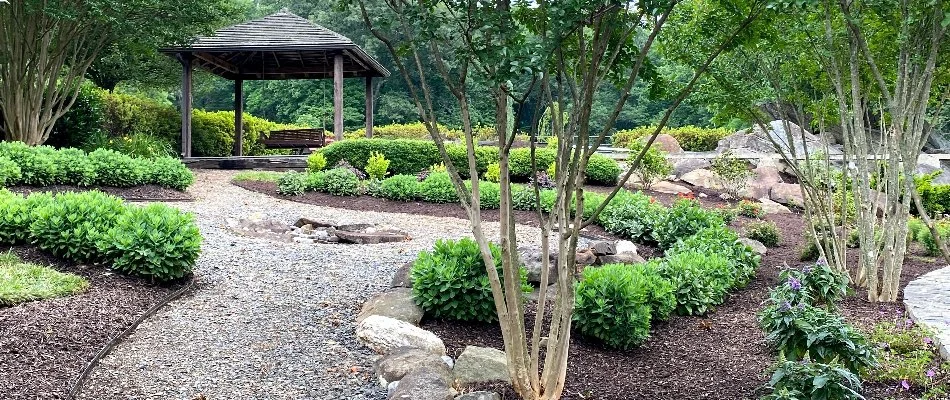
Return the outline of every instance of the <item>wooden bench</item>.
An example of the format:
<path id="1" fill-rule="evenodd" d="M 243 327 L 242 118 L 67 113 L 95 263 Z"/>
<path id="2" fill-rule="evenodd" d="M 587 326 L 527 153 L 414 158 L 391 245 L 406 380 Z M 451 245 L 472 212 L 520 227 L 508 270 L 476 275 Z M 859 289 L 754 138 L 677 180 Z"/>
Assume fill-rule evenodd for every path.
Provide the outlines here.
<path id="1" fill-rule="evenodd" d="M 298 129 L 270 131 L 266 138 L 262 137 L 259 141 L 268 149 L 292 149 L 299 154 L 305 150 L 311 148 L 320 148 L 326 145 L 325 131 L 319 127 L 315 129 Z"/>

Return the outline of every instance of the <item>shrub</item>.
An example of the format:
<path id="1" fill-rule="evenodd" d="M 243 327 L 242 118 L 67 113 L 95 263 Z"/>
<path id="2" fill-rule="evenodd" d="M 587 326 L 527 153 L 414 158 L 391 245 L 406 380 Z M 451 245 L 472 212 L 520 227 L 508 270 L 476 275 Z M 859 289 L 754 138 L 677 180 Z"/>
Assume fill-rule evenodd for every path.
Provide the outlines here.
<path id="1" fill-rule="evenodd" d="M 195 156 L 218 157 L 229 156 L 233 153 L 235 128 L 233 111 L 216 111 L 212 112 L 194 109 L 192 123 L 192 150 Z M 276 123 L 246 114 L 243 119 L 243 151 L 245 155 L 262 155 L 267 151 L 259 141 L 260 137 L 266 137 L 270 131 L 297 128 L 295 126 Z"/>
<path id="2" fill-rule="evenodd" d="M 360 181 L 357 175 L 351 170 L 344 168 L 335 168 L 326 172 L 324 179 L 325 191 L 330 194 L 338 196 L 355 196 L 359 194 L 360 188 Z"/>
<path id="3" fill-rule="evenodd" d="M 685 252 L 696 252 L 720 255 L 728 261 L 732 274 L 732 279 L 730 283 L 730 289 L 745 287 L 753 278 L 761 260 L 761 256 L 743 243 L 738 242 L 738 237 L 734 232 L 723 226 L 705 228 L 693 235 L 678 241 L 666 252 L 667 256 Z"/>
<path id="4" fill-rule="evenodd" d="M 411 201 L 415 200 L 419 197 L 420 185 L 415 176 L 411 175 L 395 175 L 382 181 L 380 187 L 380 193 L 381 197 L 391 200 L 400 201 Z"/>
<path id="5" fill-rule="evenodd" d="M 634 193 L 624 190 L 620 190 L 598 217 L 598 223 L 611 233 L 619 235 L 640 243 L 647 243 L 652 241 L 653 230 L 661 216 L 665 213 L 664 207 L 649 197 L 640 192 Z"/>
<path id="6" fill-rule="evenodd" d="M 485 173 L 483 175 L 485 181 L 497 183 L 500 182 L 500 167 L 497 162 L 489 165 Z"/>
<path id="7" fill-rule="evenodd" d="M 104 135 L 91 136 L 84 146 L 86 149 L 96 149 L 103 148 L 113 150 L 134 157 L 146 158 L 165 157 L 177 155 L 173 148 L 173 144 L 169 139 L 149 134 L 137 133 L 116 137 Z"/>
<path id="8" fill-rule="evenodd" d="M 325 192 L 327 188 L 326 187 L 326 171 L 316 171 L 307 173 L 304 179 L 304 192 L 308 191 Z"/>
<path id="9" fill-rule="evenodd" d="M 750 218 L 759 219 L 765 216 L 765 213 L 761 203 L 744 199 L 737 204 L 736 209 L 739 215 Z"/>
<path id="10" fill-rule="evenodd" d="M 151 204 L 144 207 L 131 207 L 116 220 L 114 226 L 98 239 L 98 250 L 111 262 L 112 268 L 126 274 L 144 277 L 163 282 L 181 278 L 190 273 L 199 254 L 202 238 L 192 215 L 162 204 Z"/>
<path id="11" fill-rule="evenodd" d="M 0 156 L 0 186 L 9 186 L 16 185 L 22 178 L 22 173 L 20 167 L 12 160 L 4 156 Z"/>
<path id="12" fill-rule="evenodd" d="M 646 289 L 647 301 L 651 309 L 652 320 L 668 320 L 678 304 L 675 295 L 675 288 L 671 282 L 660 275 L 657 269 L 659 265 L 659 261 L 652 261 L 650 262 L 627 266 L 634 274 L 638 274 L 644 277 Z"/>
<path id="13" fill-rule="evenodd" d="M 79 276 L 60 272 L 51 268 L 22 262 L 16 255 L 8 252 L 0 255 L 0 306 L 9 306 L 24 302 L 67 296 L 83 292 L 89 287 L 88 281 Z"/>
<path id="14" fill-rule="evenodd" d="M 616 185 L 620 174 L 620 169 L 616 161 L 600 154 L 593 154 L 589 160 L 586 171 L 586 177 L 587 183 L 595 185 L 611 186 Z M 549 165 L 549 163 L 540 165 Z"/>
<path id="15" fill-rule="evenodd" d="M 925 229 L 921 229 L 919 233 L 919 240 L 926 250 L 928 256 L 940 256 L 940 250 L 936 240 L 935 239 L 928 228 Z M 937 222 L 936 223 L 936 228 L 941 238 L 945 242 L 950 242 L 950 220 L 942 220 Z"/>
<path id="16" fill-rule="evenodd" d="M 713 310 L 714 306 L 722 303 L 729 289 L 733 286 L 734 274 L 727 259 L 717 254 L 705 254 L 694 251 L 685 251 L 666 257 L 658 268 L 659 275 L 670 281 L 675 289 L 675 295 L 677 302 L 676 312 L 681 315 L 703 315 Z"/>
<path id="17" fill-rule="evenodd" d="M 933 367 L 940 359 L 933 341 L 934 334 L 920 325 L 903 323 L 881 322 L 875 326 L 870 336 L 870 342 L 876 344 L 875 353 L 879 363 L 878 367 L 867 371 L 867 376 L 872 380 L 879 382 L 890 382 L 906 380 L 910 385 L 925 386 L 931 384 L 931 378 L 927 374 L 927 370 L 932 372 L 938 368 Z"/>
<path id="18" fill-rule="evenodd" d="M 54 128 L 46 144 L 59 148 L 66 147 L 82 147 L 90 137 L 104 134 L 103 130 L 106 120 L 106 97 L 110 94 L 106 90 L 98 88 L 90 81 L 85 81 L 81 86 L 74 103 L 64 115 L 56 121 Z"/>
<path id="19" fill-rule="evenodd" d="M 749 169 L 747 163 L 743 160 L 736 158 L 730 150 L 726 150 L 716 157 L 712 162 L 711 170 L 724 188 L 727 193 L 735 198 L 739 198 L 742 191 L 746 188 L 748 181 L 755 173 Z"/>
<path id="20" fill-rule="evenodd" d="M 458 241 L 446 240 L 437 240 L 432 252 L 425 251 L 421 252 L 411 268 L 413 299 L 430 317 L 466 321 L 494 322 L 497 317 L 487 273 L 477 243 L 470 239 L 464 238 Z M 490 244 L 490 249 L 496 262 L 496 267 L 501 275 L 501 257 L 500 250 L 495 244 Z M 521 278 L 522 286 L 527 286 L 527 275 L 525 270 L 521 269 Z"/>
<path id="21" fill-rule="evenodd" d="M 104 149 L 100 149 L 89 153 L 89 159 L 95 168 L 98 184 L 106 186 L 121 187 L 130 187 L 143 184 L 145 180 L 147 171 L 146 172 L 145 164 L 127 155 L 112 150 Z"/>
<path id="22" fill-rule="evenodd" d="M 729 130 L 722 128 L 703 128 L 692 126 L 685 126 L 677 128 L 664 127 L 661 133 L 673 136 L 684 150 L 701 152 L 704 151 L 712 151 L 716 149 L 720 140 L 731 134 Z M 613 147 L 629 147 L 635 142 L 652 134 L 655 130 L 657 126 L 649 126 L 647 127 L 641 127 L 629 130 L 621 130 L 616 132 L 612 138 Z"/>
<path id="23" fill-rule="evenodd" d="M 323 153 L 318 152 L 310 154 L 307 159 L 308 169 L 311 172 L 315 172 L 324 170 L 327 166 L 327 162 L 326 158 Z"/>
<path id="24" fill-rule="evenodd" d="M 54 156 L 55 161 L 63 171 L 63 183 L 81 186 L 89 186 L 95 184 L 98 180 L 98 176 L 96 171 L 96 167 L 86 152 L 82 150 L 71 148 L 59 149 Z"/>
<path id="25" fill-rule="evenodd" d="M 498 209 L 500 206 L 500 188 L 499 184 L 491 182 L 479 182 L 479 200 L 481 209 Z M 471 183 L 468 184 L 470 191 L 471 189 Z"/>
<path id="26" fill-rule="evenodd" d="M 426 125 L 421 122 L 413 122 L 415 123 L 381 125 L 373 127 L 373 137 L 380 139 L 404 139 L 431 140 L 431 136 Z M 448 139 L 462 137 L 462 132 L 456 129 L 452 129 L 440 124 L 438 128 L 443 137 Z M 356 140 L 366 138 L 365 128 L 360 128 L 345 133 L 343 137 L 347 140 Z"/>
<path id="27" fill-rule="evenodd" d="M 365 168 L 371 153 L 376 152 L 383 154 L 390 162 L 389 171 L 394 174 L 415 174 L 435 163 L 439 162 L 441 158 L 434 143 L 430 141 L 414 140 L 357 139 L 334 142 L 318 152 L 324 155 L 329 165 L 336 165 L 340 160 L 345 160 L 359 169 Z"/>
<path id="28" fill-rule="evenodd" d="M 295 171 L 289 171 L 280 176 L 277 181 L 277 192 L 282 195 L 289 196 L 294 196 L 303 194 L 307 186 L 306 175 Z"/>
<path id="29" fill-rule="evenodd" d="M 514 209 L 525 211 L 532 211 L 536 209 L 536 203 L 537 199 L 533 188 L 522 185 L 511 185 L 512 195 L 512 204 Z"/>
<path id="30" fill-rule="evenodd" d="M 499 161 L 499 151 L 498 147 L 490 146 L 475 146 L 476 169 L 480 175 L 486 173 L 490 165 Z M 469 178 L 469 171 L 467 153 L 467 147 L 463 144 L 446 144 L 446 150 L 450 159 L 459 170 L 460 175 L 464 178 Z"/>
<path id="31" fill-rule="evenodd" d="M 444 172 L 436 172 L 428 175 L 420 186 L 420 196 L 422 200 L 434 203 L 454 203 L 459 202 L 459 198 L 455 188 L 448 174 Z"/>
<path id="32" fill-rule="evenodd" d="M 148 179 L 149 183 L 151 183 L 176 190 L 183 191 L 189 187 L 195 181 L 194 174 L 179 159 L 168 157 L 159 157 L 150 161 L 150 175 Z"/>
<path id="33" fill-rule="evenodd" d="M 908 232 L 908 241 L 918 241 L 922 231 L 929 229 L 922 221 L 921 219 L 912 217 L 908 221 L 908 226 L 907 224 Z"/>
<path id="34" fill-rule="evenodd" d="M 101 255 L 96 243 L 114 224 L 116 220 L 125 210 L 122 199 L 96 191 L 76 193 L 67 192 L 56 195 L 52 200 L 33 210 L 30 232 L 34 242 L 41 248 L 66 259 L 82 262 L 99 260 Z"/>
<path id="35" fill-rule="evenodd" d="M 745 226 L 745 236 L 750 239 L 757 240 L 767 247 L 771 248 L 779 245 L 780 241 L 780 235 L 774 222 L 768 221 L 762 222 L 754 222 Z"/>
<path id="36" fill-rule="evenodd" d="M 651 146 L 644 155 L 635 171 L 640 178 L 641 184 L 643 188 L 649 190 L 653 183 L 658 180 L 663 179 L 672 173 L 673 169 L 673 164 L 666 158 L 667 154 L 655 146 Z M 636 139 L 630 147 L 632 157 L 636 157 L 643 150 L 644 144 L 642 141 Z"/>
<path id="37" fill-rule="evenodd" d="M 556 178 L 557 172 L 557 163 L 555 162 L 556 163 L 551 163 L 545 172 L 547 173 L 549 177 L 554 178 Z"/>
<path id="38" fill-rule="evenodd" d="M 614 264 L 596 268 L 585 269 L 581 280 L 576 287 L 575 308 L 573 316 L 575 325 L 582 334 L 598 339 L 609 347 L 620 349 L 629 349 L 637 346 L 649 338 L 651 309 L 648 303 L 648 281 L 643 275 L 636 273 L 626 265 Z"/>
<path id="39" fill-rule="evenodd" d="M 63 172 L 56 163 L 53 157 L 55 151 L 51 148 L 44 146 L 32 147 L 20 142 L 5 142 L 0 142 L 0 155 L 9 159 L 18 165 L 21 171 L 21 183 L 30 186 L 47 186 L 57 184 L 63 182 Z"/>
<path id="40" fill-rule="evenodd" d="M 934 171 L 933 173 L 916 176 L 914 179 L 916 189 L 920 196 L 925 209 L 931 215 L 935 215 L 944 214 L 950 212 L 950 184 L 934 184 L 933 180 L 943 172 L 941 171 Z M 917 214 L 916 207 L 912 207 L 912 211 Z"/>
<path id="41" fill-rule="evenodd" d="M 390 162 L 381 153 L 373 152 L 367 161 L 367 165 L 365 169 L 366 172 L 371 179 L 380 180 L 386 177 Z"/>
<path id="42" fill-rule="evenodd" d="M 43 206 L 52 201 L 52 195 L 42 192 L 31 193 L 28 197 L 2 189 L 0 192 L 0 243 L 9 245 L 25 243 L 29 241 L 30 237 L 30 226 L 34 219 L 33 210 Z"/>
<path id="43" fill-rule="evenodd" d="M 788 269 L 781 272 L 779 278 L 784 283 L 773 290 L 774 294 L 786 300 L 796 304 L 804 302 L 813 306 L 820 306 L 833 311 L 837 302 L 849 293 L 849 279 L 847 275 L 835 270 L 822 259 L 814 264 L 805 267 L 800 270 L 794 269 Z"/>
<path id="44" fill-rule="evenodd" d="M 247 181 L 274 182 L 276 183 L 282 174 L 278 172 L 270 171 L 243 171 L 235 174 L 232 180 L 236 182 Z"/>
<path id="45" fill-rule="evenodd" d="M 535 165 L 536 171 L 532 171 L 531 148 L 517 148 L 511 150 L 509 154 L 509 167 L 512 181 L 527 182 L 538 171 L 544 171 L 550 164 L 555 162 L 556 156 L 556 150 L 548 148 L 535 148 Z"/>
<path id="46" fill-rule="evenodd" d="M 811 362 L 782 361 L 777 365 L 767 386 L 771 393 L 762 397 L 762 400 L 832 399 L 839 400 L 865 400 L 860 394 L 862 387 L 861 382 L 858 376 L 844 368 L 834 365 Z"/>
<path id="47" fill-rule="evenodd" d="M 680 239 L 688 237 L 705 228 L 723 226 L 724 222 L 721 217 L 714 212 L 703 209 L 699 203 L 693 200 L 681 199 L 676 201 L 670 209 L 659 218 L 652 233 L 654 239 L 662 249 L 668 249 Z"/>

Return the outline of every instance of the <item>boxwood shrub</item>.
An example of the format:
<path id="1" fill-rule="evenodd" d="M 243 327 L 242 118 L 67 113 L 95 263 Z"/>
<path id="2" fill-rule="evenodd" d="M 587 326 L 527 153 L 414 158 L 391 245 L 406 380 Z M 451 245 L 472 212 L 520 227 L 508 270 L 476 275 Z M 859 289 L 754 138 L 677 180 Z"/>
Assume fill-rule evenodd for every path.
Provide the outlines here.
<path id="1" fill-rule="evenodd" d="M 430 173 L 421 184 L 419 189 L 420 193 L 420 198 L 425 201 L 435 203 L 455 203 L 459 202 L 459 198 L 455 188 L 448 174 L 444 172 Z"/>
<path id="2" fill-rule="evenodd" d="M 380 185 L 380 196 L 389 200 L 402 201 L 412 201 L 418 199 L 420 190 L 420 184 L 415 175 L 396 175 L 383 180 Z"/>
<path id="3" fill-rule="evenodd" d="M 87 186 L 94 185 L 98 180 L 98 176 L 96 167 L 88 155 L 83 150 L 72 148 L 65 148 L 57 151 L 53 156 L 54 160 L 63 171 L 63 183 L 80 186 Z M 177 159 L 176 163 L 184 167 Z"/>
<path id="4" fill-rule="evenodd" d="M 181 191 L 187 189 L 195 180 L 193 172 L 189 169 L 178 159 L 169 157 L 159 157 L 145 163 L 147 175 L 146 182 Z"/>
<path id="5" fill-rule="evenodd" d="M 33 210 L 45 205 L 53 200 L 52 195 L 44 192 L 35 192 L 26 197 L 20 194 L 3 189 L 0 192 L 0 243 L 10 245 L 26 243 L 30 241 L 30 227 L 34 219 Z"/>
<path id="6" fill-rule="evenodd" d="M 131 206 L 115 220 L 113 227 L 98 237 L 97 246 L 99 252 L 107 259 L 111 261 L 112 268 L 125 274 L 144 277 L 163 282 L 181 278 L 190 273 L 199 254 L 202 238 L 191 214 L 182 212 L 162 204 L 151 204 L 144 207 Z"/>
<path id="7" fill-rule="evenodd" d="M 30 225 L 30 234 L 35 244 L 57 256 L 79 262 L 98 261 L 102 258 L 96 243 L 114 224 L 116 220 L 125 210 L 123 201 L 117 197 L 94 191 L 77 193 L 67 192 L 56 195 L 53 199 L 32 210 L 32 221 Z"/>
<path id="8" fill-rule="evenodd" d="M 360 188 L 360 180 L 354 172 L 346 168 L 334 168 L 326 172 L 323 185 L 326 192 L 336 196 L 354 196 L 359 194 Z"/>
<path id="9" fill-rule="evenodd" d="M 22 173 L 20 167 L 14 161 L 7 157 L 0 156 L 0 186 L 14 185 L 20 182 L 22 178 Z"/>
<path id="10" fill-rule="evenodd" d="M 20 142 L 11 142 L 5 141 L 0 143 L 0 155 L 9 159 L 18 165 L 21 171 L 21 178 L 19 183 L 32 186 L 47 186 L 62 183 L 63 179 L 63 173 L 57 164 L 50 155 L 55 153 L 55 150 L 47 146 L 42 146 L 32 147 Z"/>

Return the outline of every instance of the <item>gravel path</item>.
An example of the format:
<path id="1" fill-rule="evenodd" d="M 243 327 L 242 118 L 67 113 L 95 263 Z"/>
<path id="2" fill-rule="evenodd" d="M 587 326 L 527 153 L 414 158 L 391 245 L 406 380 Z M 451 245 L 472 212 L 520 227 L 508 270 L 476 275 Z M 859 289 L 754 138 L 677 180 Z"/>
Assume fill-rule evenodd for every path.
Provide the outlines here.
<path id="1" fill-rule="evenodd" d="M 195 213 L 205 239 L 196 270 L 199 285 L 193 294 L 170 304 L 146 321 L 95 368 L 79 399 L 381 399 L 385 396 L 372 375 L 373 354 L 354 341 L 355 317 L 363 301 L 387 287 L 396 267 L 412 259 L 421 250 L 431 248 L 436 239 L 470 236 L 467 220 L 392 213 L 361 212 L 282 201 L 230 185 L 231 171 L 198 171 L 195 185 L 189 190 L 197 201 L 173 205 Z M 346 223 L 376 223 L 404 229 L 414 238 L 409 242 L 373 245 L 290 244 L 238 236 L 225 229 L 225 218 L 245 218 L 257 215 L 292 222 L 303 215 Z M 523 237 L 538 237 L 537 229 L 519 226 Z M 488 224 L 487 229 L 496 230 L 498 224 Z"/>

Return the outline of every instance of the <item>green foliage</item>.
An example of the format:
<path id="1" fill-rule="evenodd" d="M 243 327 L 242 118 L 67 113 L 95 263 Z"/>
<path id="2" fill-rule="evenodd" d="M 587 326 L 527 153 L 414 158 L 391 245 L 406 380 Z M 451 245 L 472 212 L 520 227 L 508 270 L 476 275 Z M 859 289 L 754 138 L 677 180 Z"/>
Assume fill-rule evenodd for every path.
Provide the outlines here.
<path id="1" fill-rule="evenodd" d="M 390 163 L 390 161 L 385 158 L 385 156 L 378 152 L 373 152 L 367 161 L 365 169 L 370 179 L 380 180 L 384 179 L 387 173 Z"/>
<path id="2" fill-rule="evenodd" d="M 724 188 L 726 192 L 735 198 L 741 197 L 740 194 L 747 186 L 749 178 L 754 177 L 754 172 L 748 168 L 747 163 L 743 160 L 736 158 L 730 150 L 726 150 L 716 157 L 712 162 L 711 170 Z"/>
<path id="3" fill-rule="evenodd" d="M 194 174 L 179 159 L 168 157 L 160 157 L 151 160 L 148 164 L 148 173 L 147 182 L 176 190 L 183 191 L 193 184 L 195 179 Z"/>
<path id="4" fill-rule="evenodd" d="M 294 171 L 290 171 L 281 175 L 277 180 L 277 192 L 282 195 L 289 196 L 294 196 L 304 194 L 307 184 L 305 174 Z"/>
<path id="5" fill-rule="evenodd" d="M 326 172 L 324 178 L 324 186 L 327 193 L 338 196 L 355 196 L 359 194 L 360 190 L 360 180 L 354 172 L 346 168 L 334 168 Z"/>
<path id="6" fill-rule="evenodd" d="M 724 222 L 720 216 L 713 211 L 703 209 L 699 203 L 693 200 L 681 199 L 676 201 L 670 209 L 659 218 L 652 233 L 654 239 L 662 249 L 668 249 L 681 238 L 686 238 L 705 228 L 723 226 Z"/>
<path id="7" fill-rule="evenodd" d="M 319 152 L 310 154 L 307 159 L 308 169 L 310 172 L 314 172 L 321 171 L 325 169 L 327 165 L 327 161 L 325 155 Z M 388 161 L 386 166 L 388 169 Z"/>
<path id="8" fill-rule="evenodd" d="M 515 210 L 528 211 L 536 210 L 536 203 L 537 199 L 533 188 L 523 185 L 512 185 L 511 189 L 512 191 L 512 205 Z"/>
<path id="9" fill-rule="evenodd" d="M 464 238 L 458 241 L 446 240 L 437 241 L 432 252 L 422 251 L 409 272 L 413 282 L 412 292 L 415 301 L 430 317 L 464 321 L 494 322 L 497 317 L 486 269 L 477 244 L 472 239 Z M 489 244 L 500 276 L 502 267 L 500 250 L 495 244 Z M 527 272 L 522 268 L 521 275 L 522 287 L 527 285 Z"/>
<path id="10" fill-rule="evenodd" d="M 411 201 L 415 200 L 419 197 L 420 185 L 415 175 L 395 175 L 382 181 L 380 187 L 380 193 L 381 197 L 391 200 L 400 201 Z"/>
<path id="11" fill-rule="evenodd" d="M 923 222 L 921 219 L 913 217 L 909 218 L 907 226 L 908 230 L 908 241 L 918 241 L 922 231 L 929 229 Z"/>
<path id="12" fill-rule="evenodd" d="M 487 168 L 483 175 L 484 180 L 491 182 L 498 183 L 500 180 L 500 167 L 498 163 L 491 163 Z"/>
<path id="13" fill-rule="evenodd" d="M 941 253 L 937 242 L 928 228 L 920 230 L 918 234 L 918 241 L 925 247 L 928 256 L 939 256 Z M 950 220 L 944 220 L 935 222 L 935 226 L 940 237 L 945 243 L 950 242 Z"/>
<path id="14" fill-rule="evenodd" d="M 147 171 L 144 163 L 127 155 L 112 150 L 104 149 L 99 149 L 89 153 L 89 159 L 96 170 L 97 183 L 105 186 L 124 187 L 130 187 L 140 185 L 145 182 Z"/>
<path id="15" fill-rule="evenodd" d="M 212 112 L 200 110 L 195 110 L 193 114 L 192 129 L 192 151 L 195 156 L 218 157 L 229 156 L 233 153 L 235 127 L 233 111 L 218 111 Z M 264 147 L 258 140 L 268 135 L 270 131 L 297 128 L 291 125 L 279 124 L 247 114 L 243 118 L 243 151 L 245 155 L 261 155 L 267 153 Z"/>
<path id="16" fill-rule="evenodd" d="M 4 156 L 0 156 L 0 187 L 16 185 L 22 178 L 22 173 L 20 167 L 12 160 Z"/>
<path id="17" fill-rule="evenodd" d="M 950 213 L 950 184 L 934 184 L 933 180 L 943 172 L 939 170 L 932 173 L 918 176 L 914 178 L 916 189 L 921 198 L 924 207 L 931 216 L 936 215 Z M 912 210 L 916 214 L 917 212 L 916 207 L 911 206 Z"/>
<path id="18" fill-rule="evenodd" d="M 55 161 L 64 172 L 63 183 L 81 186 L 89 186 L 98 182 L 98 176 L 95 165 L 85 152 L 81 150 L 73 148 L 65 148 L 57 151 L 53 157 Z M 176 163 L 182 164 L 176 160 Z"/>
<path id="19" fill-rule="evenodd" d="M 429 131 L 425 124 L 421 122 L 413 122 L 411 123 L 397 123 L 375 126 L 373 128 L 373 137 L 379 139 L 403 139 L 426 140 L 431 140 L 431 136 Z M 463 136 L 461 130 L 452 129 L 440 124 L 438 128 L 443 137 L 447 139 L 457 139 Z M 345 132 L 343 137 L 347 140 L 356 140 L 366 138 L 365 128 L 361 128 L 354 130 Z"/>
<path id="20" fill-rule="evenodd" d="M 327 171 L 318 171 L 314 172 L 310 172 L 306 174 L 304 186 L 304 191 L 326 192 L 327 188 L 327 183 L 326 179 Z"/>
<path id="21" fill-rule="evenodd" d="M 517 148 L 511 150 L 509 156 L 509 167 L 512 181 L 525 182 L 534 176 L 534 172 L 546 170 L 549 165 L 555 162 L 557 150 L 548 148 L 535 148 L 535 168 L 537 171 L 532 170 L 531 148 Z M 590 178 L 590 183 L 595 183 L 593 178 Z M 596 173 L 601 173 L 604 171 L 599 171 Z M 613 181 L 616 182 L 616 176 Z"/>
<path id="22" fill-rule="evenodd" d="M 490 146 L 475 146 L 476 167 L 479 175 L 484 174 L 488 169 L 490 165 L 499 161 L 499 151 L 498 147 Z M 459 170 L 460 175 L 464 178 L 469 178 L 469 171 L 467 153 L 467 147 L 463 144 L 446 144 L 446 150 L 453 163 Z"/>
<path id="23" fill-rule="evenodd" d="M 428 175 L 419 187 L 421 199 L 428 202 L 437 203 L 454 203 L 459 202 L 459 198 L 455 188 L 448 174 L 444 172 L 436 172 Z"/>
<path id="24" fill-rule="evenodd" d="M 619 235 L 640 243 L 648 243 L 652 241 L 654 228 L 666 211 L 662 205 L 640 192 L 633 193 L 622 189 L 604 209 L 598 217 L 598 223 L 611 233 Z"/>
<path id="25" fill-rule="evenodd" d="M 267 171 L 243 171 L 233 175 L 232 181 L 238 182 L 245 181 L 276 182 L 283 175 L 279 172 Z"/>
<path id="26" fill-rule="evenodd" d="M 904 322 L 897 323 L 891 322 L 881 322 L 876 325 L 870 336 L 870 342 L 876 344 L 875 353 L 879 363 L 878 367 L 867 371 L 866 376 L 870 380 L 878 382 L 893 382 L 906 381 L 913 386 L 927 386 L 931 384 L 932 377 L 927 376 L 928 371 L 936 374 L 940 358 L 933 340 L 934 334 L 920 325 Z"/>
<path id="27" fill-rule="evenodd" d="M 754 277 L 761 260 L 761 256 L 743 243 L 738 242 L 738 237 L 735 232 L 723 226 L 715 226 L 702 229 L 695 234 L 684 239 L 677 241 L 671 248 L 666 251 L 667 256 L 688 252 L 699 252 L 707 255 L 712 254 L 721 256 L 727 260 L 731 271 L 730 290 L 745 287 Z"/>
<path id="28" fill-rule="evenodd" d="M 10 192 L 3 188 L 0 192 L 0 243 L 9 245 L 25 243 L 30 241 L 30 227 L 33 222 L 35 217 L 33 210 L 41 207 L 51 202 L 53 198 L 50 194 L 43 192 L 32 193 L 26 198 L 19 194 Z"/>
<path id="29" fill-rule="evenodd" d="M 703 315 L 713 310 L 715 306 L 723 302 L 727 293 L 734 284 L 735 279 L 733 269 L 726 258 L 718 254 L 706 254 L 694 251 L 684 251 L 664 258 L 658 269 L 659 274 L 670 281 L 675 289 L 675 295 L 677 302 L 676 312 L 681 315 Z"/>
<path id="30" fill-rule="evenodd" d="M 857 375 L 846 369 L 839 366 L 813 362 L 782 361 L 777 365 L 767 386 L 771 393 L 761 398 L 763 400 L 792 400 L 813 399 L 864 400 L 864 396 L 859 395 L 862 388 L 861 382 Z"/>
<path id="31" fill-rule="evenodd" d="M 729 130 L 721 128 L 704 128 L 692 126 L 684 126 L 676 128 L 665 127 L 660 133 L 672 135 L 684 150 L 702 152 L 715 150 L 719 141 L 732 133 Z M 618 131 L 612 136 L 613 147 L 629 147 L 644 138 L 649 137 L 655 130 L 657 126 L 648 126 L 627 130 L 622 130 Z"/>
<path id="32" fill-rule="evenodd" d="M 0 156 L 8 158 L 18 165 L 21 171 L 21 183 L 30 186 L 47 186 L 57 184 L 63 182 L 63 172 L 51 156 L 55 152 L 52 148 L 44 146 L 32 147 L 20 142 L 12 142 L 4 141 L 0 143 Z"/>
<path id="33" fill-rule="evenodd" d="M 500 205 L 500 197 L 501 197 L 499 184 L 491 182 L 483 182 L 485 181 L 479 183 L 479 193 L 480 209 L 498 209 Z"/>
<path id="34" fill-rule="evenodd" d="M 105 110 L 108 91 L 99 88 L 87 81 L 82 84 L 73 105 L 61 118 L 57 120 L 52 133 L 46 144 L 59 148 L 66 147 L 82 147 L 91 137 L 104 136 L 103 130 L 106 118 Z"/>
<path id="35" fill-rule="evenodd" d="M 368 159 L 374 151 L 384 155 L 391 162 L 389 170 L 394 174 L 416 174 L 432 165 L 442 160 L 434 143 L 430 141 L 410 140 L 360 139 L 335 142 L 318 152 L 324 155 L 329 165 L 335 165 L 341 160 L 346 160 L 355 167 L 361 169 L 365 168 Z"/>
<path id="36" fill-rule="evenodd" d="M 51 268 L 23 262 L 15 255 L 10 252 L 0 255 L 0 306 L 11 306 L 19 303 L 68 296 L 83 292 L 89 288 L 88 282 L 80 276 L 60 272 Z"/>
<path id="37" fill-rule="evenodd" d="M 149 134 L 135 133 L 129 135 L 114 137 L 103 134 L 92 136 L 84 143 L 84 148 L 92 150 L 101 148 L 113 150 L 134 157 L 149 158 L 175 156 L 176 152 L 173 148 L 173 143 L 170 139 Z"/>
<path id="38" fill-rule="evenodd" d="M 647 299 L 647 303 L 651 309 L 651 318 L 655 321 L 663 321 L 668 320 L 677 307 L 677 300 L 675 294 L 676 289 L 670 281 L 659 274 L 658 269 L 659 261 L 648 262 L 625 266 L 630 269 L 632 274 L 641 276 L 643 279 Z"/>
<path id="39" fill-rule="evenodd" d="M 584 269 L 582 280 L 576 286 L 575 304 L 573 318 L 575 327 L 584 335 L 595 338 L 612 348 L 625 350 L 638 346 L 649 337 L 651 315 L 652 311 L 648 301 L 651 281 L 641 274 L 643 270 L 634 271 L 628 265 L 613 264 L 595 268 Z"/>
<path id="40" fill-rule="evenodd" d="M 780 235 L 774 222 L 768 221 L 763 221 L 761 222 L 753 222 L 745 226 L 745 236 L 750 239 L 757 240 L 767 247 L 771 248 L 779 245 L 780 241 Z"/>
<path id="41" fill-rule="evenodd" d="M 125 210 L 122 199 L 96 191 L 77 193 L 66 192 L 56 195 L 53 200 L 34 209 L 30 231 L 33 242 L 41 248 L 61 257 L 78 262 L 99 261 L 102 255 L 95 244 L 114 224 L 116 220 Z"/>
<path id="42" fill-rule="evenodd" d="M 757 219 L 761 219 L 766 215 L 763 208 L 761 203 L 754 201 L 743 199 L 737 204 L 736 209 L 739 215 L 749 218 Z"/>
<path id="43" fill-rule="evenodd" d="M 780 279 L 785 283 L 775 289 L 776 293 L 795 303 L 804 302 L 814 306 L 821 306 L 830 310 L 835 309 L 835 304 L 849 293 L 849 279 L 847 275 L 835 270 L 825 260 L 820 260 L 814 264 L 807 266 L 800 270 L 792 269 L 784 270 L 780 275 Z"/>
<path id="44" fill-rule="evenodd" d="M 600 154 L 593 154 L 589 160 L 586 171 L 586 177 L 588 184 L 610 186 L 616 185 L 620 174 L 620 169 L 616 161 Z M 540 164 L 542 167 L 550 164 Z"/>
<path id="45" fill-rule="evenodd" d="M 672 173 L 673 169 L 673 165 L 667 158 L 667 154 L 655 146 L 651 146 L 644 155 L 635 171 L 640 178 L 641 183 L 644 189 L 649 189 L 655 181 L 663 179 Z M 643 151 L 645 143 L 640 140 L 636 140 L 630 145 L 631 157 L 634 157 Z"/>
<path id="46" fill-rule="evenodd" d="M 139 276 L 163 282 L 179 279 L 190 273 L 199 255 L 202 238 L 191 213 L 184 213 L 163 204 L 151 204 L 144 207 L 131 206 L 115 220 L 114 226 L 98 239 L 98 249 L 111 263 L 113 269 L 129 275 Z"/>

